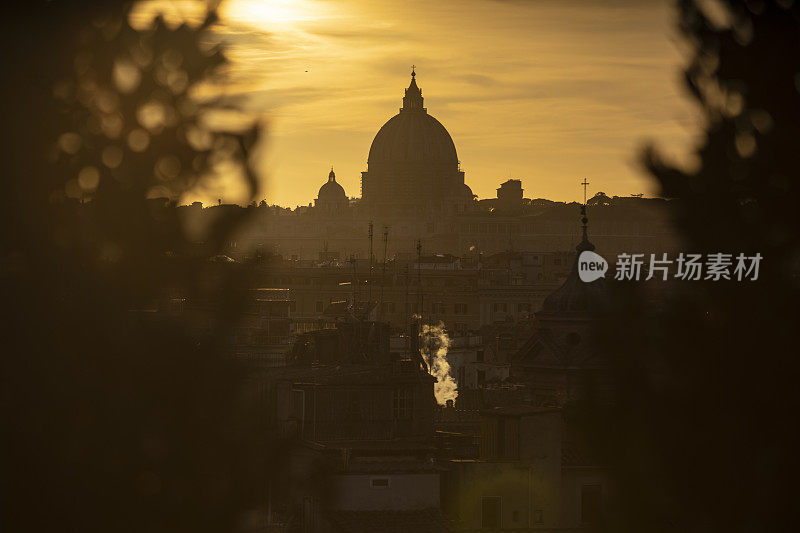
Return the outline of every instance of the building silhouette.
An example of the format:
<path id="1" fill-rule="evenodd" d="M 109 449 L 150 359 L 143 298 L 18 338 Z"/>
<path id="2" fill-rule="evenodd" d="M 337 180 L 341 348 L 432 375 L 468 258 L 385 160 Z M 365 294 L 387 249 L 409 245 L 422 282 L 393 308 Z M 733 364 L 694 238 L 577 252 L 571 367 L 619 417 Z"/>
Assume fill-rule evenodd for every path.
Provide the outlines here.
<path id="1" fill-rule="evenodd" d="M 328 180 L 319 190 L 317 199 L 315 201 L 315 207 L 321 211 L 328 215 L 335 215 L 344 211 L 349 206 L 349 201 L 342 186 L 336 180 L 335 172 L 332 167 L 328 176 Z"/>
<path id="2" fill-rule="evenodd" d="M 388 212 L 394 215 L 410 215 L 432 210 L 450 214 L 463 211 L 472 201 L 472 191 L 464 182 L 464 172 L 460 170 L 455 144 L 446 128 L 425 109 L 421 88 L 417 86 L 414 69 L 412 78 L 403 98 L 403 104 L 398 113 L 384 124 L 377 133 L 370 147 L 368 159 L 368 170 L 362 173 L 362 194 L 364 206 L 371 212 Z"/>
<path id="3" fill-rule="evenodd" d="M 598 343 L 594 337 L 600 320 L 609 313 L 610 295 L 606 281 L 603 277 L 590 282 L 580 281 L 578 270 L 578 258 L 583 251 L 595 251 L 595 246 L 589 241 L 587 227 L 589 222 L 582 208 L 583 238 L 576 248 L 576 254 L 569 273 L 561 286 L 545 298 L 540 309 L 536 310 L 533 335 L 512 357 L 512 374 L 514 379 L 524 383 L 531 393 L 533 404 L 541 406 L 561 406 L 580 399 L 585 395 L 585 389 L 590 386 L 595 398 L 607 399 L 610 395 L 609 374 L 609 364 L 605 354 L 596 348 Z"/>
<path id="4" fill-rule="evenodd" d="M 417 241 L 423 241 L 426 252 L 472 257 L 509 252 L 558 253 L 572 251 L 581 238 L 581 228 L 573 213 L 580 204 L 525 197 L 533 188 L 523 188 L 522 178 L 508 178 L 498 187 L 496 198 L 477 199 L 465 181 L 454 141 L 444 126 L 427 111 L 415 74 L 412 70 L 412 79 L 404 94 L 401 108 L 377 132 L 370 146 L 366 171 L 362 172 L 362 197 L 348 197 L 332 168 L 312 203 L 292 209 L 261 203 L 227 254 L 237 259 L 256 250 L 289 258 L 317 259 L 324 250 L 325 259 L 370 258 L 367 226 L 372 223 L 379 241 L 385 227 L 388 232 L 387 259 L 415 257 Z M 609 254 L 640 251 L 669 252 L 679 250 L 679 244 L 670 220 L 672 203 L 664 199 L 612 196 L 600 193 L 587 201 L 593 209 L 593 241 Z M 192 225 L 203 227 L 202 217 L 214 219 L 214 210 L 235 207 L 227 204 L 203 209 L 195 204 L 184 207 Z M 373 242 L 373 257 L 381 258 L 376 251 L 382 243 Z"/>

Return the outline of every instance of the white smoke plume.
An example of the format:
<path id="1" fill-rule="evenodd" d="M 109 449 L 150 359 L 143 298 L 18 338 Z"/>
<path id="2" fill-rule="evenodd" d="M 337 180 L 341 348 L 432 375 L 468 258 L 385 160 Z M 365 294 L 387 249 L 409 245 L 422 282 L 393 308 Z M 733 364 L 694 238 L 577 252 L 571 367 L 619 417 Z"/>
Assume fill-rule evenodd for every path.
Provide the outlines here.
<path id="1" fill-rule="evenodd" d="M 444 323 L 440 322 L 436 325 L 423 324 L 420 336 L 420 351 L 433 376 L 438 379 L 434 386 L 434 394 L 438 404 L 445 405 L 447 400 L 455 400 L 458 394 L 456 381 L 450 373 L 451 369 L 447 356 L 451 341 L 445 330 Z"/>

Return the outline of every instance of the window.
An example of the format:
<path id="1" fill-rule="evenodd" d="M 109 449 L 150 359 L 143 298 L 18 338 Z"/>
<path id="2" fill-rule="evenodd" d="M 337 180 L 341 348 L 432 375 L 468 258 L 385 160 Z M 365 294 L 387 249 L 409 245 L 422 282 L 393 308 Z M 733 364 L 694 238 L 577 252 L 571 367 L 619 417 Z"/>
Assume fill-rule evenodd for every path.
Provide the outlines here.
<path id="1" fill-rule="evenodd" d="M 322 313 L 324 310 L 324 302 L 318 301 L 317 301 L 315 305 L 315 311 L 318 313 Z"/>
<path id="2" fill-rule="evenodd" d="M 507 304 L 503 302 L 495 302 L 493 305 L 493 312 L 506 312 L 507 310 Z"/>
<path id="3" fill-rule="evenodd" d="M 501 497 L 482 497 L 481 514 L 481 528 L 501 528 Z"/>
<path id="4" fill-rule="evenodd" d="M 591 484 L 587 485 L 583 485 L 581 491 L 581 522 L 587 524 L 598 524 L 601 518 L 602 502 L 602 493 L 600 484 Z"/>
<path id="5" fill-rule="evenodd" d="M 395 306 L 394 302 L 384 302 L 383 305 L 383 312 L 386 313 L 394 313 L 395 311 Z"/>
<path id="6" fill-rule="evenodd" d="M 402 388 L 394 391 L 393 396 L 393 414 L 395 419 L 410 419 L 412 414 L 413 406 L 413 397 L 410 389 L 406 388 Z"/>
<path id="7" fill-rule="evenodd" d="M 518 303 L 517 306 L 517 312 L 527 312 L 529 313 L 531 309 L 531 304 L 529 303 Z"/>
<path id="8" fill-rule="evenodd" d="M 454 306 L 454 313 L 457 315 L 462 315 L 467 314 L 467 304 L 465 303 L 456 303 Z"/>
<path id="9" fill-rule="evenodd" d="M 543 510 L 537 510 L 539 509 L 535 510 L 533 515 L 534 523 L 541 524 L 543 523 Z"/>
<path id="10" fill-rule="evenodd" d="M 478 362 L 484 362 L 484 350 L 482 349 L 478 350 L 477 349 L 476 360 Z"/>
<path id="11" fill-rule="evenodd" d="M 374 488 L 387 488 L 389 485 L 389 478 L 372 478 L 371 481 L 371 487 Z"/>

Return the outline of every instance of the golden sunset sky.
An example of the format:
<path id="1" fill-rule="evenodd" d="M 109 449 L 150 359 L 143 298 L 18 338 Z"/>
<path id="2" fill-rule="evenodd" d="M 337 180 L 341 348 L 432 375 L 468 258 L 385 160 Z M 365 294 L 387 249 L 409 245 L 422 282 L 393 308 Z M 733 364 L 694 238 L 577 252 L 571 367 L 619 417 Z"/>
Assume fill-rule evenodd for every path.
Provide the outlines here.
<path id="1" fill-rule="evenodd" d="M 684 161 L 699 130 L 697 114 L 681 84 L 682 46 L 676 28 L 672 2 L 664 0 L 309 0 L 228 0 L 221 7 L 222 22 L 215 31 L 227 45 L 231 63 L 227 93 L 243 96 L 247 112 L 266 121 L 270 140 L 257 159 L 264 178 L 262 197 L 275 204 L 293 206 L 311 203 L 333 164 L 338 179 L 349 196 L 360 196 L 360 172 L 367 169 L 367 156 L 372 139 L 383 123 L 397 113 L 414 63 L 428 112 L 441 121 L 453 137 L 467 182 L 480 198 L 494 197 L 497 186 L 510 177 L 522 179 L 526 197 L 571 201 L 583 198 L 579 182 L 587 176 L 590 191 L 618 195 L 658 192 L 652 181 L 638 166 L 638 155 L 645 141 L 654 141 L 665 154 Z M 187 201 L 242 201 L 242 187 L 233 179 L 219 182 L 216 189 L 196 190 Z M 180 9 L 181 1 L 158 4 L 166 11 Z"/>

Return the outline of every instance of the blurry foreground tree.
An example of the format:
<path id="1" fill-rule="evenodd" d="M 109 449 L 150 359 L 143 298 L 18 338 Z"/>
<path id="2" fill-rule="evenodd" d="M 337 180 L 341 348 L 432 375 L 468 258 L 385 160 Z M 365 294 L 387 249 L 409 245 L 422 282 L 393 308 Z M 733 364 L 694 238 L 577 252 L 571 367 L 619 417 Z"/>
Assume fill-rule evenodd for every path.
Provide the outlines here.
<path id="1" fill-rule="evenodd" d="M 607 518 L 608 531 L 794 531 L 797 527 L 798 433 L 795 420 L 800 409 L 800 361 L 796 331 L 800 322 L 800 217 L 796 214 L 800 179 L 800 6 L 791 0 L 680 0 L 680 28 L 692 50 L 685 82 L 704 113 L 705 135 L 696 151 L 698 167 L 687 172 L 664 163 L 653 149 L 647 151 L 644 161 L 678 211 L 677 223 L 691 252 L 762 254 L 759 281 L 682 282 L 685 290 L 671 295 L 665 309 L 653 310 L 641 295 L 645 283 L 618 284 L 615 299 L 620 314 L 603 330 L 605 349 L 614 356 L 619 384 L 618 405 L 610 411 L 596 410 L 587 429 L 619 473 L 620 493 Z"/>
<path id="2" fill-rule="evenodd" d="M 259 135 L 256 127 L 234 133 L 212 129 L 208 114 L 228 107 L 228 102 L 203 97 L 203 90 L 213 86 L 226 58 L 211 42 L 210 29 L 217 17 L 211 4 L 203 21 L 171 27 L 158 17 L 148 29 L 134 29 L 129 22 L 130 3 L 111 1 L 33 0 L 2 19 L 3 119 L 3 178 L 0 280 L 7 312 L 2 324 L 0 405 L 3 430 L 0 531 L 228 531 L 242 525 L 240 520 L 252 506 L 250 473 L 263 466 L 248 445 L 257 441 L 238 409 L 242 372 L 220 354 L 220 345 L 239 308 L 235 289 L 241 278 L 219 270 L 208 258 L 218 254 L 240 221 L 226 214 L 204 233 L 202 248 L 190 243 L 172 204 L 189 188 L 209 178 L 221 167 L 238 170 L 255 194 L 256 184 L 246 156 Z M 179 317 L 168 322 L 151 319 L 158 302 L 175 294 L 206 302 L 208 331 L 196 334 Z"/>

